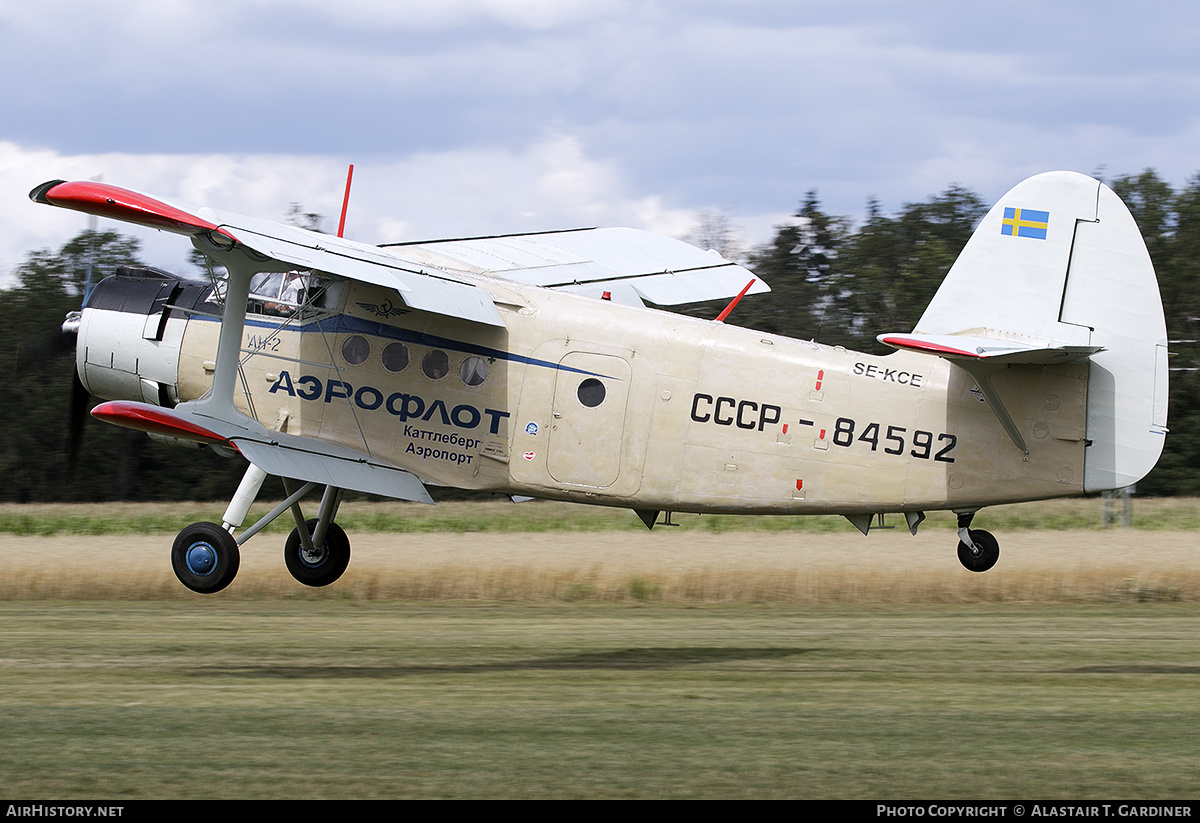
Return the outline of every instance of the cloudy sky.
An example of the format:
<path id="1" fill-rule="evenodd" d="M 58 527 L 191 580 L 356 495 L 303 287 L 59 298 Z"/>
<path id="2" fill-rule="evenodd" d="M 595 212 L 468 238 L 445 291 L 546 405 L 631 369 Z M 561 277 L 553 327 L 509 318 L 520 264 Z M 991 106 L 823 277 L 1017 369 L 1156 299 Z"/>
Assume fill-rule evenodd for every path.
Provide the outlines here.
<path id="1" fill-rule="evenodd" d="M 750 243 L 765 241 L 812 188 L 828 211 L 860 218 L 871 196 L 888 212 L 961 183 L 990 201 L 1029 174 L 1056 168 L 1119 175 L 1151 167 L 1177 187 L 1200 171 L 1200 8 L 1180 2 L 905 2 L 901 0 L 404 0 L 0 0 L 0 283 L 33 248 L 55 247 L 86 226 L 85 216 L 31 204 L 26 193 L 45 179 L 92 179 L 279 220 L 293 201 L 327 216 L 326 229 L 335 230 L 348 163 L 356 164 L 347 237 L 380 242 L 594 225 L 630 225 L 682 236 L 706 210 L 728 215 Z M 189 247 L 180 238 L 144 232 L 150 262 L 180 269 Z"/>

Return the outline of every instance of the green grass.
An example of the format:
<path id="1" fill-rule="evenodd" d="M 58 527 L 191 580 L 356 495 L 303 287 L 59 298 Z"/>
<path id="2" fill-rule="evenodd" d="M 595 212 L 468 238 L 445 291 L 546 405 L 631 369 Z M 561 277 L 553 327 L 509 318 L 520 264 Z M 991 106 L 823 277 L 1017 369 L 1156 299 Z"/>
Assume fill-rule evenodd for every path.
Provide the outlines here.
<path id="1" fill-rule="evenodd" d="M 154 798 L 754 797 L 940 799 L 1187 798 L 1200 793 L 1195 757 L 1200 619 L 1194 608 L 1180 605 L 837 608 L 448 604 L 205 601 L 145 603 L 2 602 L 0 610 L 0 792 L 6 796 L 123 800 Z"/>
<path id="2" fill-rule="evenodd" d="M 640 520 L 629 510 L 544 501 L 516 504 L 503 500 L 468 502 L 445 502 L 434 506 L 390 501 L 345 503 L 337 520 L 348 532 L 420 533 L 449 532 L 589 532 L 645 529 Z M 194 521 L 219 522 L 226 506 L 222 503 L 109 503 L 105 504 L 0 504 L 0 533 L 31 536 L 175 533 Z M 1098 497 L 987 507 L 978 515 L 977 524 L 992 530 L 1099 529 L 1102 521 L 1102 503 Z M 674 514 L 673 519 L 680 529 L 713 532 L 772 530 L 805 533 L 851 532 L 855 528 L 840 516 L 754 516 Z M 1196 498 L 1134 499 L 1133 527 L 1150 530 L 1187 530 L 1200 528 L 1200 499 Z M 266 529 L 272 533 L 287 533 L 295 526 L 291 517 L 285 514 Z M 933 511 L 925 527 L 954 524 L 953 514 Z M 276 501 L 257 503 L 246 525 L 269 510 Z M 894 515 L 891 522 L 903 527 L 903 519 Z"/>

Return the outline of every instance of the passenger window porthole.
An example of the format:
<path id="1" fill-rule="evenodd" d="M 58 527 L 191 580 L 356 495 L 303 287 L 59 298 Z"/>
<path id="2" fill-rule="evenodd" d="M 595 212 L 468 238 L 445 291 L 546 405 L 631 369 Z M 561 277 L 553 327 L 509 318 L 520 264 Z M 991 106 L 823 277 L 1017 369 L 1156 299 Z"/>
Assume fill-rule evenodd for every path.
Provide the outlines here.
<path id="1" fill-rule="evenodd" d="M 423 358 L 422 365 L 422 370 L 425 375 L 433 380 L 440 380 L 448 374 L 450 369 L 449 358 L 446 352 L 441 350 L 432 350 Z"/>
<path id="2" fill-rule="evenodd" d="M 579 386 L 577 392 L 577 396 L 581 404 L 590 408 L 595 407 L 601 404 L 605 398 L 606 390 L 603 384 L 598 380 L 594 378 L 586 378 Z"/>
<path id="3" fill-rule="evenodd" d="M 345 340 L 342 347 L 342 354 L 345 361 L 351 365 L 359 365 L 366 361 L 370 353 L 370 344 L 364 337 L 357 335 L 353 335 Z"/>
<path id="4" fill-rule="evenodd" d="M 381 354 L 381 358 L 384 368 L 391 373 L 399 373 L 409 366 L 410 358 L 409 350 L 405 344 L 398 342 L 394 342 L 387 345 L 383 350 Z"/>
<path id="5" fill-rule="evenodd" d="M 462 381 L 469 386 L 476 386 L 481 384 L 486 379 L 488 371 L 488 363 L 483 359 L 476 356 L 469 356 L 463 360 L 459 370 L 459 374 Z"/>

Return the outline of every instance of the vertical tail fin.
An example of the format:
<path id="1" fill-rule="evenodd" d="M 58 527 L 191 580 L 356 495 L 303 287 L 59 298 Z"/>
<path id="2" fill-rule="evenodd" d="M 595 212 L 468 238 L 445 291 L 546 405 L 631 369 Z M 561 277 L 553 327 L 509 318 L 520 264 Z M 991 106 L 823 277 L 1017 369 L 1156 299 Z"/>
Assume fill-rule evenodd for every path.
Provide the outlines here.
<path id="1" fill-rule="evenodd" d="M 1067 172 L 1052 172 L 1030 178 L 1009 191 L 981 222 L 915 328 L 914 335 L 960 336 L 995 339 L 1034 346 L 1103 349 L 1090 355 L 1084 490 L 1088 492 L 1127 486 L 1142 478 L 1154 466 L 1163 449 L 1167 409 L 1167 346 L 1165 322 L 1157 281 L 1144 241 L 1129 210 L 1112 190 L 1088 176 Z"/>

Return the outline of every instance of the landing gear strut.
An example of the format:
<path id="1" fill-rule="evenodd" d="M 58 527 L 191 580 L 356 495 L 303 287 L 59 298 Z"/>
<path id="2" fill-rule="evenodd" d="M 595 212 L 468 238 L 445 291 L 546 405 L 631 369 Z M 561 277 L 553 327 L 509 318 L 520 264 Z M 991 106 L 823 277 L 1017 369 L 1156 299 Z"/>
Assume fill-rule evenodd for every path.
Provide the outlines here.
<path id="1" fill-rule="evenodd" d="M 172 567 L 180 582 L 189 589 L 201 593 L 215 593 L 227 587 L 236 576 L 240 563 L 239 547 L 287 510 L 291 510 L 297 526 L 288 537 L 285 547 L 285 562 L 289 571 L 296 580 L 308 586 L 324 586 L 335 582 L 346 570 L 350 557 L 350 542 L 344 531 L 333 522 L 342 498 L 342 490 L 332 486 L 325 486 L 317 517 L 306 521 L 300 506 L 300 500 L 318 485 L 309 481 L 295 490 L 291 481 L 283 479 L 288 498 L 235 538 L 233 532 L 240 527 L 267 475 L 251 464 L 224 516 L 222 525 L 201 522 L 190 525 L 179 533 L 172 548 Z"/>
<path id="2" fill-rule="evenodd" d="M 999 556 L 999 545 L 995 537 L 987 531 L 969 529 L 974 512 L 958 513 L 958 533 L 960 540 L 958 547 L 958 557 L 964 567 L 973 572 L 986 572 L 995 565 Z"/>

